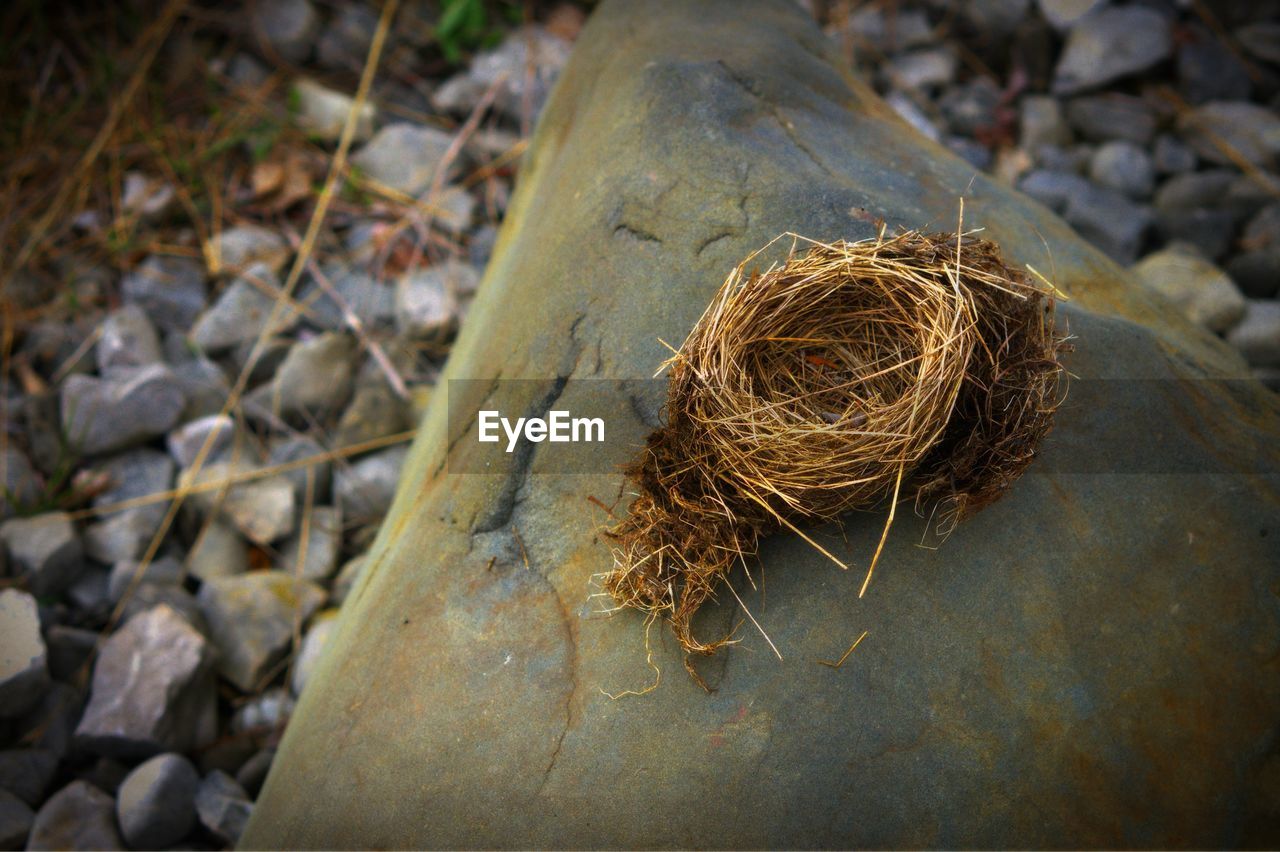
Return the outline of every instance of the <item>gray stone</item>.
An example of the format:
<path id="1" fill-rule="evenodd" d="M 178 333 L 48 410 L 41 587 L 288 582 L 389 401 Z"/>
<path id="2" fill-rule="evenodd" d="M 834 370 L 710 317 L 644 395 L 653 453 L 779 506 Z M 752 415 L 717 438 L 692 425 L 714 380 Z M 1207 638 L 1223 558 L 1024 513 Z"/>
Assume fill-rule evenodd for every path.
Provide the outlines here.
<path id="1" fill-rule="evenodd" d="M 962 0 L 961 13 L 979 32 L 990 38 L 1004 38 L 1011 34 L 1026 17 L 1032 0 Z"/>
<path id="2" fill-rule="evenodd" d="M 244 573 L 249 570 L 248 545 L 240 533 L 229 524 L 215 519 L 207 525 L 192 546 L 187 556 L 187 573 L 203 581 L 216 577 L 232 576 Z"/>
<path id="3" fill-rule="evenodd" d="M 899 92 L 891 92 L 885 99 L 885 104 L 904 121 L 922 135 L 930 140 L 939 141 L 941 137 L 941 132 L 935 122 L 908 96 Z"/>
<path id="4" fill-rule="evenodd" d="M 48 688 L 50 683 L 45 642 L 41 636 L 39 616 L 35 598 L 25 592 L 15 589 L 4 589 L 0 594 L 0 718 L 10 718 L 24 714 L 38 703 Z"/>
<path id="5" fill-rule="evenodd" d="M 183 388 L 171 370 L 160 363 L 142 367 L 116 369 L 108 379 L 73 374 L 63 385 L 60 403 L 62 424 L 68 441 L 81 453 L 95 455 L 126 448 L 163 434 L 176 423 L 186 404 Z"/>
<path id="6" fill-rule="evenodd" d="M 1043 208 L 905 129 L 850 72 L 795 3 L 766 0 L 603 0 L 592 15 L 535 133 L 500 245 L 442 377 L 477 379 L 469 397 L 435 394 L 371 561 L 292 717 L 241 843 L 246 848 L 371 846 L 477 848 L 511 843 L 537 847 L 1201 847 L 1274 846 L 1276 759 L 1270 748 L 1280 726 L 1277 617 L 1280 405 L 1222 340 L 1190 323 Z M 608 502 L 629 487 L 613 466 L 633 459 L 649 428 L 629 393 L 580 379 L 603 375 L 646 380 L 669 354 L 656 340 L 682 341 L 733 264 L 787 229 L 823 238 L 874 238 L 876 220 L 933 230 L 952 227 L 963 194 L 966 227 L 980 227 L 1017 269 L 1031 263 L 1072 298 L 1059 315 L 1077 339 L 1065 366 L 1077 377 L 1034 461 L 1005 497 L 962 523 L 936 550 L 919 546 L 928 519 L 899 511 L 865 598 L 856 597 L 865 571 L 843 572 L 793 532 L 767 536 L 750 567 L 767 578 L 767 595 L 735 571 L 734 588 L 785 658 L 779 661 L 748 620 L 721 655 L 692 660 L 715 691 L 709 695 L 684 674 L 681 651 L 657 623 L 646 651 L 642 613 L 600 616 L 591 578 L 614 564 L 587 494 Z M 471 420 L 447 416 L 459 404 L 538 412 L 551 399 L 558 408 L 600 411 L 619 442 L 587 476 L 549 473 L 542 449 L 487 475 L 460 474 L 484 458 Z M 842 518 L 852 555 L 864 567 L 884 529 L 884 510 Z M 698 634 L 718 638 L 746 617 L 725 589 Z M 814 663 L 838 658 L 864 630 L 870 634 L 838 671 Z M 845 553 L 835 524 L 811 534 Z M 529 382 L 498 381 L 519 367 L 542 377 Z"/>
<path id="7" fill-rule="evenodd" d="M 341 303 L 314 282 L 309 282 L 300 295 L 300 301 L 308 306 L 313 314 L 307 319 L 322 328 L 334 331 L 346 330 L 350 327 L 345 317 L 345 310 L 349 310 L 366 329 L 390 327 L 394 316 L 394 291 L 392 287 L 377 280 L 364 271 L 337 264 L 331 263 L 323 266 L 322 271 Z"/>
<path id="8" fill-rule="evenodd" d="M 141 573 L 137 581 L 139 586 L 145 584 L 180 587 L 186 575 L 183 563 L 172 555 L 155 558 Z M 133 583 L 142 563 L 132 560 L 122 560 L 112 565 L 107 584 L 107 594 L 111 603 L 117 603 Z"/>
<path id="9" fill-rule="evenodd" d="M 452 135 L 435 128 L 396 122 L 383 128 L 351 158 L 351 162 L 366 176 L 384 185 L 407 195 L 416 195 L 429 187 L 446 151 L 452 143 Z M 457 174 L 456 163 L 447 170 L 446 178 Z"/>
<path id="10" fill-rule="evenodd" d="M 432 95 L 432 104 L 441 111 L 462 115 L 470 112 L 484 93 L 492 86 L 499 85 L 493 108 L 513 121 L 521 121 L 527 108 L 530 119 L 535 118 L 543 107 L 551 87 L 568 57 L 571 46 L 569 42 L 537 25 L 529 25 L 511 33 L 497 48 L 476 54 L 467 71 L 450 79 Z"/>
<path id="11" fill-rule="evenodd" d="M 353 522 L 369 522 L 382 517 L 388 510 L 408 452 L 407 447 L 395 447 L 360 458 L 336 472 L 334 486 L 335 500 L 343 510 L 345 516 Z"/>
<path id="12" fill-rule="evenodd" d="M 307 420 L 324 420 L 343 407 L 350 396 L 354 374 L 355 338 L 345 334 L 327 332 L 294 343 L 277 371 L 272 383 L 253 393 L 253 401 L 268 408 L 276 416 L 301 417 Z"/>
<path id="13" fill-rule="evenodd" d="M 213 770 L 201 782 L 195 795 L 195 806 L 200 822 L 217 837 L 234 848 L 249 821 L 253 806 L 243 788 L 230 776 L 219 770 Z"/>
<path id="14" fill-rule="evenodd" d="M 1233 173 L 1224 169 L 1211 170 L 1174 175 L 1161 185 L 1154 199 L 1154 205 L 1157 210 L 1164 211 L 1215 207 L 1222 203 L 1236 177 Z"/>
<path id="15" fill-rule="evenodd" d="M 231 731 L 239 733 L 267 733 L 282 730 L 286 724 L 295 707 L 295 700 L 284 687 L 273 687 L 247 701 L 237 709 L 231 720 Z"/>
<path id="16" fill-rule="evenodd" d="M 277 334 L 285 332 L 295 324 L 298 315 L 290 306 L 282 305 L 272 318 L 275 297 L 267 294 L 279 290 L 279 281 L 268 266 L 256 262 L 220 294 L 214 303 L 199 316 L 191 330 L 190 340 L 206 352 L 221 352 L 243 343 L 254 341 L 263 334 Z"/>
<path id="17" fill-rule="evenodd" d="M 172 366 L 173 373 L 187 401 L 178 422 L 185 422 L 205 416 L 219 413 L 230 392 L 230 385 L 224 372 L 215 363 L 204 357 L 198 357 Z"/>
<path id="18" fill-rule="evenodd" d="M 952 82 L 955 76 L 958 61 L 954 51 L 944 46 L 919 49 L 898 55 L 889 60 L 883 68 L 883 72 L 891 86 L 902 89 L 928 89 L 943 86 Z"/>
<path id="19" fill-rule="evenodd" d="M 334 573 L 338 566 L 343 534 L 342 514 L 340 508 L 331 506 L 313 506 L 311 514 L 305 550 L 303 554 L 301 529 L 292 537 L 286 541 L 281 549 L 279 567 L 286 572 L 314 582 L 325 583 Z"/>
<path id="20" fill-rule="evenodd" d="M 1241 239 L 1241 244 L 1248 249 L 1275 248 L 1280 248 L 1280 202 L 1275 202 L 1266 206 L 1256 213 L 1245 226 Z"/>
<path id="21" fill-rule="evenodd" d="M 198 632 L 202 634 L 207 633 L 207 626 L 194 596 L 181 586 L 164 584 L 140 584 L 126 601 L 121 619 L 126 622 L 163 604 L 173 610 Z"/>
<path id="22" fill-rule="evenodd" d="M 109 613 L 110 602 L 109 595 L 109 570 L 94 564 L 86 564 L 76 580 L 64 593 L 63 598 L 77 611 L 76 618 L 91 621 L 103 620 Z"/>
<path id="23" fill-rule="evenodd" d="M 325 452 L 325 448 L 313 438 L 305 435 L 277 439 L 270 447 L 267 464 L 271 467 L 309 459 L 315 460 L 308 464 L 280 474 L 291 483 L 297 504 L 302 505 L 307 501 L 308 479 L 310 469 L 312 501 L 316 503 L 327 502 L 330 496 L 332 464 L 320 458 Z"/>
<path id="24" fill-rule="evenodd" d="M 270 570 L 236 576 L 212 578 L 203 584 L 198 599 L 210 629 L 210 636 L 220 652 L 218 663 L 219 672 L 241 691 L 252 692 L 262 687 L 260 681 L 277 665 L 287 652 L 291 641 L 295 617 L 302 625 L 324 601 L 325 593 L 316 585 L 304 580 L 295 580 L 288 572 Z"/>
<path id="25" fill-rule="evenodd" d="M 981 142 L 962 136 L 949 136 L 944 141 L 947 148 L 977 169 L 984 170 L 991 169 L 993 158 L 991 150 Z M 459 314 L 460 322 L 465 320 L 465 307 L 460 307 Z"/>
<path id="26" fill-rule="evenodd" d="M 847 17 L 847 30 L 857 41 L 874 46 L 885 53 L 895 53 L 904 49 L 929 43 L 935 40 L 934 29 L 925 13 L 922 9 L 899 6 L 882 7 L 873 4 L 862 6 Z"/>
<path id="27" fill-rule="evenodd" d="M 137 267 L 122 278 L 121 291 L 125 303 L 139 305 L 160 329 L 185 332 L 204 306 L 206 297 L 205 279 L 202 265 L 192 258 L 156 255 L 150 255 Z"/>
<path id="28" fill-rule="evenodd" d="M 1238 28 L 1234 34 L 1238 42 L 1252 55 L 1257 58 L 1270 63 L 1280 65 L 1280 22 L 1270 21 L 1261 21 Z"/>
<path id="29" fill-rule="evenodd" d="M 1144 236 L 1152 221 L 1151 213 L 1147 208 L 1136 205 L 1119 193 L 1086 182 L 1085 186 L 1069 195 L 1066 201 L 1062 216 L 1080 235 L 1119 263 L 1129 264 L 1136 258 Z"/>
<path id="30" fill-rule="evenodd" d="M 302 63 L 310 54 L 321 29 L 321 19 L 310 0 L 273 0 L 267 3 L 255 4 L 251 9 L 251 24 L 253 34 L 264 41 L 269 57 L 272 52 L 289 62 Z"/>
<path id="31" fill-rule="evenodd" d="M 1197 163 L 1197 157 L 1192 149 L 1173 135 L 1165 133 L 1159 135 L 1156 140 L 1152 157 L 1154 166 L 1157 172 L 1161 174 L 1175 174 L 1193 171 Z"/>
<path id="32" fill-rule="evenodd" d="M 36 807 L 42 802 L 57 770 L 57 757 L 47 749 L 31 748 L 20 748 L 0 751 L 0 789 L 6 790 L 31 807 Z"/>
<path id="33" fill-rule="evenodd" d="M 1240 351 L 1250 365 L 1256 367 L 1280 367 L 1280 302 L 1269 300 L 1251 300 L 1247 302 L 1243 320 L 1230 331 L 1226 339 Z"/>
<path id="34" fill-rule="evenodd" d="M 134 769 L 124 780 L 117 793 L 116 814 L 122 835 L 131 849 L 159 849 L 171 846 L 182 840 L 196 824 L 195 796 L 201 781 L 196 769 L 186 757 L 173 753 L 164 753 L 151 758 Z"/>
<path id="35" fill-rule="evenodd" d="M 47 646 L 50 672 L 55 679 L 69 682 L 76 679 L 91 655 L 96 649 L 99 634 L 91 630 L 83 629 L 62 624 L 52 624 L 45 630 L 45 637 Z"/>
<path id="36" fill-rule="evenodd" d="M 0 474 L 0 482 L 5 487 L 0 493 L 0 520 L 6 519 L 13 514 L 15 507 L 10 498 L 20 507 L 32 505 L 39 497 L 41 488 L 41 478 L 32 466 L 26 455 L 10 442 L 5 446 L 0 454 L 0 465 L 4 466 Z"/>
<path id="37" fill-rule="evenodd" d="M 377 23 L 378 14 L 372 8 L 361 3 L 345 3 L 335 10 L 317 45 L 316 57 L 320 65 L 333 70 L 358 71 L 362 69 Z"/>
<path id="38" fill-rule="evenodd" d="M 1215 100 L 1244 101 L 1250 97 L 1252 86 L 1249 68 L 1234 51 L 1203 26 L 1195 25 L 1186 28 L 1180 37 L 1176 63 L 1180 91 L 1188 103 L 1197 104 Z"/>
<path id="39" fill-rule="evenodd" d="M 223 460 L 232 454 L 240 438 L 234 419 L 228 415 L 213 414 L 198 418 L 185 423 L 169 433 L 165 439 L 170 456 L 183 468 L 191 466 L 206 442 L 211 442 L 203 460 L 210 463 Z"/>
<path id="40" fill-rule="evenodd" d="M 301 695 L 319 660 L 323 650 L 337 624 L 336 618 L 339 613 L 339 609 L 327 609 L 316 614 L 307 631 L 293 666 L 290 679 L 290 687 L 295 696 Z"/>
<path id="41" fill-rule="evenodd" d="M 356 383 L 356 389 L 351 401 L 343 412 L 334 436 L 334 444 L 340 447 L 351 446 L 410 429 L 414 422 L 410 403 L 395 393 L 378 364 L 370 357 L 361 368 Z"/>
<path id="42" fill-rule="evenodd" d="M 1128 141 L 1144 146 L 1150 142 L 1156 130 L 1156 116 L 1150 104 L 1142 98 L 1115 92 L 1073 98 L 1067 102 L 1066 112 L 1069 123 L 1079 134 L 1090 141 L 1103 142 L 1115 139 Z"/>
<path id="43" fill-rule="evenodd" d="M 38 597 L 55 595 L 72 585 L 81 570 L 83 551 L 79 536 L 69 516 L 63 512 L 52 512 L 24 518 L 13 518 L 0 525 L 0 538 L 7 549 L 11 570 L 16 569 L 23 577 L 32 594 Z"/>
<path id="44" fill-rule="evenodd" d="M 40 808 L 32 825 L 26 848 L 30 852 L 38 850 L 119 850 L 125 848 L 116 827 L 112 797 L 87 782 L 77 780 L 61 789 Z"/>
<path id="45" fill-rule="evenodd" d="M 1216 260 L 1222 257 L 1228 250 L 1235 227 L 1236 216 L 1227 210 L 1197 208 L 1191 209 L 1158 210 L 1155 216 L 1155 230 L 1162 243 L 1185 243 L 1193 246 L 1205 257 Z"/>
<path id="46" fill-rule="evenodd" d="M 1275 246 L 1243 252 L 1231 258 L 1226 265 L 1226 271 L 1246 296 L 1256 299 L 1268 299 L 1276 297 L 1280 290 L 1280 246 Z"/>
<path id="47" fill-rule="evenodd" d="M 259 750 L 237 770 L 235 777 L 236 782 L 244 789 L 250 798 L 255 797 L 261 789 L 275 756 L 275 748 L 268 748 Z"/>
<path id="48" fill-rule="evenodd" d="M 344 602 L 358 580 L 364 568 L 368 561 L 367 554 L 362 554 L 349 560 L 343 565 L 333 583 L 330 598 L 331 603 L 335 606 L 341 606 Z"/>
<path id="49" fill-rule="evenodd" d="M 205 516 L 215 509 L 251 541 L 264 546 L 278 540 L 292 532 L 295 518 L 294 491 L 290 480 L 281 474 L 244 481 L 227 487 L 219 505 L 218 499 L 221 488 L 204 491 L 190 496 L 190 502 Z M 226 481 L 232 477 L 246 474 L 252 471 L 252 467 L 242 462 L 218 462 L 202 468 L 194 477 L 190 471 L 184 471 L 179 478 L 180 484 L 193 485 Z"/>
<path id="50" fill-rule="evenodd" d="M 113 368 L 143 366 L 164 361 L 159 337 L 153 324 L 141 306 L 135 303 L 126 305 L 108 315 L 101 327 L 101 333 L 95 350 L 98 369 L 104 374 Z"/>
<path id="51" fill-rule="evenodd" d="M 986 77 L 978 77 L 967 83 L 950 88 L 939 101 L 939 106 L 952 132 L 966 136 L 973 136 L 982 131 L 990 129 L 996 122 L 995 113 L 1002 97 L 999 87 Z"/>
<path id="52" fill-rule="evenodd" d="M 397 325 L 402 332 L 421 338 L 436 338 L 444 336 L 452 330 L 456 321 L 458 297 L 449 286 L 450 277 L 440 266 L 416 270 L 405 275 L 396 284 L 396 313 Z"/>
<path id="53" fill-rule="evenodd" d="M 1178 128 L 1184 139 L 1205 160 L 1226 166 L 1235 165 L 1239 158 L 1258 166 L 1271 167 L 1280 153 L 1280 117 L 1271 109 L 1247 102 L 1213 101 L 1186 111 L 1178 117 Z"/>
<path id="54" fill-rule="evenodd" d="M 85 549 L 90 556 L 99 561 L 109 563 L 140 558 L 162 523 L 167 510 L 167 502 L 161 501 L 108 514 L 87 527 L 85 533 Z M 124 502 L 166 492 L 173 486 L 175 467 L 173 460 L 163 452 L 143 447 L 115 456 L 95 468 L 110 486 L 94 498 L 93 505 L 100 509 Z"/>
<path id="55" fill-rule="evenodd" d="M 90 701 L 76 730 L 77 741 L 96 753 L 123 759 L 137 759 L 168 750 L 185 751 L 207 745 L 216 737 L 216 696 L 212 673 L 213 651 L 203 636 L 173 608 L 163 603 L 133 617 L 105 642 L 94 667 Z"/>
<path id="56" fill-rule="evenodd" d="M 349 111 L 354 107 L 354 99 L 350 96 L 326 87 L 309 78 L 300 78 L 294 82 L 292 89 L 297 102 L 297 118 L 301 127 L 314 137 L 327 142 L 337 141 L 345 125 Z M 372 135 L 376 109 L 372 103 L 367 102 L 362 105 L 358 114 L 354 139 L 358 141 L 365 141 Z"/>
<path id="57" fill-rule="evenodd" d="M 147 223 L 156 223 L 164 220 L 175 207 L 177 196 L 173 187 L 161 178 L 153 178 L 136 171 L 130 171 L 124 175 L 121 207 L 125 213 Z"/>
<path id="58" fill-rule="evenodd" d="M 474 215 L 476 200 L 472 193 L 460 186 L 447 186 L 434 199 L 425 194 L 422 199 L 432 207 L 432 224 L 444 231 L 457 237 L 470 228 Z"/>
<path id="59" fill-rule="evenodd" d="M 1039 9 L 1046 20 L 1056 29 L 1060 31 L 1068 30 L 1091 12 L 1107 4 L 1108 0 L 1038 0 Z"/>
<path id="60" fill-rule="evenodd" d="M 34 819 L 34 813 L 28 804 L 7 791 L 0 789 L 0 850 L 16 850 L 24 848 Z"/>
<path id="61" fill-rule="evenodd" d="M 210 242 L 217 261 L 217 272 L 235 275 L 247 275 L 255 271 L 255 267 L 262 265 L 270 270 L 270 276 L 259 274 L 273 282 L 289 258 L 291 253 L 283 237 L 274 230 L 258 225 L 242 225 L 222 231 Z"/>
<path id="62" fill-rule="evenodd" d="M 54 681 L 46 691 L 38 705 L 17 721 L 12 732 L 12 740 L 37 748 L 49 751 L 59 759 L 65 758 L 70 750 L 75 730 L 84 708 L 84 698 L 76 688 L 64 682 Z"/>
<path id="63" fill-rule="evenodd" d="M 1192 251 L 1175 244 L 1145 257 L 1134 268 L 1134 272 L 1144 284 L 1168 298 L 1182 309 L 1189 319 L 1215 332 L 1225 332 L 1239 322 L 1245 312 L 1245 299 L 1231 279 L 1221 270 Z"/>
<path id="64" fill-rule="evenodd" d="M 1053 91 L 1057 94 L 1070 94 L 1093 88 L 1125 76 L 1145 70 L 1169 56 L 1173 48 L 1170 22 L 1162 13 L 1140 6 L 1128 6 L 1101 9 L 1080 19 L 1070 29 L 1065 46 L 1054 72 Z"/>
<path id="65" fill-rule="evenodd" d="M 1100 145 L 1094 155 L 1090 167 L 1090 178 L 1099 185 L 1114 190 L 1134 199 L 1143 199 L 1151 196 L 1155 183 L 1154 167 L 1150 158 L 1142 148 L 1132 143 L 1123 141 L 1112 141 Z"/>
<path id="66" fill-rule="evenodd" d="M 1026 150 L 1035 151 L 1044 145 L 1066 146 L 1072 142 L 1071 130 L 1067 125 L 1059 99 L 1043 95 L 1028 95 L 1021 100 L 1020 109 L 1020 143 Z"/>

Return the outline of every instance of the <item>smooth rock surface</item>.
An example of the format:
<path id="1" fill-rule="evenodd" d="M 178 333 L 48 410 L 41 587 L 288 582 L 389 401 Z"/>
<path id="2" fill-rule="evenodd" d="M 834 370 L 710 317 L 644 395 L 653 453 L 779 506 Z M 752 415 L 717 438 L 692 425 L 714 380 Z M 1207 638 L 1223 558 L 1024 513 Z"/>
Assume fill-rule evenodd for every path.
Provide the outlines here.
<path id="1" fill-rule="evenodd" d="M 295 616 L 304 626 L 307 620 L 324 601 L 325 593 L 321 588 L 305 580 L 295 580 L 287 571 L 255 571 L 239 576 L 213 578 L 203 584 L 198 597 L 201 609 L 208 623 L 212 641 L 219 651 L 218 671 L 243 692 L 251 692 L 260 686 L 259 681 L 284 655 L 290 646 Z"/>
<path id="2" fill-rule="evenodd" d="M 161 604 L 130 619 L 106 641 L 95 665 L 89 703 L 76 731 L 77 740 L 96 753 L 126 759 L 148 757 L 164 750 L 183 751 L 207 745 L 216 735 L 216 706 L 212 674 L 213 652 L 205 638 L 171 607 Z"/>
<path id="3" fill-rule="evenodd" d="M 399 493 L 287 729 L 241 845 L 335 847 L 1066 847 L 1275 846 L 1280 633 L 1273 592 L 1280 580 L 1280 406 L 1228 346 L 1079 238 L 1044 207 L 993 181 L 902 125 L 790 0 L 604 0 L 586 26 L 541 118 L 484 281 L 440 381 L 475 380 L 434 395 L 402 474 Z M 613 564 L 591 496 L 608 504 L 626 487 L 615 466 L 633 458 L 665 391 L 647 379 L 669 354 L 658 340 L 682 341 L 734 264 L 785 230 L 823 238 L 871 238 L 876 221 L 933 229 L 953 228 L 962 194 L 966 227 L 982 227 L 1013 264 L 1032 264 L 1072 298 L 1061 315 L 1075 337 L 1070 394 L 1039 457 L 1005 498 L 962 524 L 936 549 L 918 547 L 927 521 L 899 511 L 866 597 L 857 598 L 863 571 L 842 572 L 795 534 L 769 536 L 759 554 L 767 598 L 736 572 L 733 587 L 784 656 L 780 661 L 748 622 L 737 646 L 697 665 L 715 691 L 708 695 L 683 672 L 681 654 L 659 623 L 648 646 L 662 682 L 646 696 L 605 697 L 654 684 L 639 613 L 602 616 L 591 578 Z M 593 473 L 556 475 L 548 445 L 475 474 L 488 455 L 471 419 L 448 417 L 459 404 L 535 413 L 552 406 L 604 416 L 614 443 L 592 450 Z M 880 537 L 884 513 L 857 513 L 812 534 L 863 568 Z M 746 619 L 727 593 L 701 624 L 710 637 Z M 815 664 L 838 657 L 864 629 L 870 634 L 839 671 Z M 597 377 L 637 379 L 641 391 L 631 396 Z"/>
<path id="4" fill-rule="evenodd" d="M 0 594 L 0 718 L 10 718 L 22 715 L 39 701 L 49 685 L 49 676 L 46 647 L 40 631 L 40 622 L 36 601 L 30 594 L 16 589 L 4 589 Z"/>
<path id="5" fill-rule="evenodd" d="M 118 850 L 125 848 L 116 826 L 113 801 L 110 795 L 84 781 L 74 781 L 50 798 L 38 811 L 31 829 L 26 848 L 32 852 L 36 850 Z"/>
<path id="6" fill-rule="evenodd" d="M 122 783 L 117 793 L 116 810 L 119 827 L 125 840 L 131 849 L 160 849 L 175 844 L 186 836 L 196 823 L 195 798 L 200 782 L 199 774 L 190 761 L 180 754 L 167 753 L 155 756 L 132 770 Z"/>

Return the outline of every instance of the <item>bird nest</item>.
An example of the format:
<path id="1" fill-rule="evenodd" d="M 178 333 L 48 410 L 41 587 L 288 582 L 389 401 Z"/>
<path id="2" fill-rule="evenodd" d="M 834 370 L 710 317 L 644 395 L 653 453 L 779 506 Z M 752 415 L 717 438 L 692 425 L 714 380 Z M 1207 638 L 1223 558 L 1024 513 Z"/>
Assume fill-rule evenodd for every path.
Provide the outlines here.
<path id="1" fill-rule="evenodd" d="M 1051 422 L 1059 397 L 1061 337 L 1055 335 L 1053 290 L 1004 263 L 996 244 L 969 234 L 932 234 L 908 230 L 887 238 L 883 228 L 877 239 L 823 244 L 788 233 L 793 245 L 787 260 L 763 273 L 746 271 L 758 251 L 733 270 L 679 350 L 668 361 L 670 380 L 664 426 L 650 435 L 644 453 L 626 471 L 639 489 L 627 516 L 610 530 L 616 562 L 602 584 L 618 605 L 666 617 L 686 654 L 710 654 L 734 640 L 729 636 L 703 642 L 694 635 L 691 618 L 715 593 L 735 562 L 756 551 L 760 537 L 783 528 L 797 533 L 843 567 L 848 567 L 806 535 L 802 528 L 888 503 L 888 519 L 861 589 L 865 593 L 899 499 L 913 495 L 919 508 L 933 503 L 941 532 L 1001 496 L 1030 463 Z"/>

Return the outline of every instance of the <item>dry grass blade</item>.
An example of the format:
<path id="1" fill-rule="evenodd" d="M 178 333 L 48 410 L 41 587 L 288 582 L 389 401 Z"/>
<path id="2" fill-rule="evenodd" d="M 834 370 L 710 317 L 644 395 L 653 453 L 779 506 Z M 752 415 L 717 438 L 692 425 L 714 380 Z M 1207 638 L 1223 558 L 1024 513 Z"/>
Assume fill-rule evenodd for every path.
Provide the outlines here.
<path id="1" fill-rule="evenodd" d="M 880 555 L 901 489 L 913 489 L 917 500 L 942 502 L 941 525 L 948 527 L 1000 496 L 1029 463 L 1056 410 L 1062 340 L 1053 333 L 1053 293 L 1005 264 L 996 246 L 967 232 L 927 235 L 914 230 L 887 237 L 883 228 L 877 238 L 853 243 L 824 243 L 785 233 L 794 242 L 785 263 L 749 273 L 758 251 L 733 270 L 684 343 L 667 363 L 671 370 L 665 425 L 650 436 L 643 455 L 627 472 L 640 488 L 627 517 L 611 529 L 615 563 L 603 583 L 618 605 L 666 616 L 686 653 L 710 654 L 734 640 L 727 637 L 704 643 L 693 634 L 692 616 L 720 588 L 735 561 L 755 552 L 761 535 L 789 528 L 844 567 L 799 528 L 889 502 L 889 518 L 870 566 Z"/>

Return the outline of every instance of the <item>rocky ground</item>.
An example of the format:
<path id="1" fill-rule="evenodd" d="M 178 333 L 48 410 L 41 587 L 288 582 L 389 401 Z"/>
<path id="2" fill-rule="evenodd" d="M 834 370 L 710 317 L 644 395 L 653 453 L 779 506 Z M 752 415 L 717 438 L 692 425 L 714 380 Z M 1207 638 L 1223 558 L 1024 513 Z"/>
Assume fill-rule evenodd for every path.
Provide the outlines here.
<path id="1" fill-rule="evenodd" d="M 237 15 L 191 6 L 173 20 L 137 23 L 137 43 L 161 45 L 125 118 L 97 115 L 77 131 L 72 108 L 37 89 L 40 118 L 7 129 L 10 199 L 5 207 L 4 486 L 0 515 L 0 848 L 219 848 L 236 842 L 290 715 L 393 492 L 408 440 L 482 275 L 529 131 L 583 21 L 578 4 L 531 4 L 506 15 L 502 4 L 406 2 L 387 40 L 341 181 L 312 240 L 308 230 L 379 20 L 377 5 L 286 0 Z M 974 164 L 1053 207 L 1083 235 L 1237 347 L 1260 379 L 1280 387 L 1280 31 L 1275 4 L 1025 0 L 973 0 L 961 5 L 932 2 L 811 3 L 807 7 L 903 118 Z M 53 25 L 18 57 L 74 94 L 84 41 Z M 105 125 L 99 160 L 81 170 L 79 157 Z M 60 155 L 57 138 L 87 137 Z M 173 489 L 190 491 L 174 512 Z"/>

